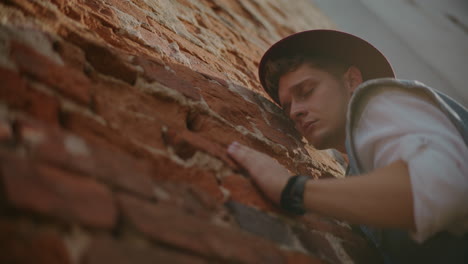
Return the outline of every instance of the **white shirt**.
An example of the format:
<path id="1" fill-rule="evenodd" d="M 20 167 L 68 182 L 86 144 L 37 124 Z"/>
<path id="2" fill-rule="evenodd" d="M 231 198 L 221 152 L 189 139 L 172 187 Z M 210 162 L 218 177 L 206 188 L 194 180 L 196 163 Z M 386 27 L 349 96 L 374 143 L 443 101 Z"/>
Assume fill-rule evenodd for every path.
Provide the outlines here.
<path id="1" fill-rule="evenodd" d="M 448 118 L 432 103 L 407 91 L 391 89 L 380 93 L 371 99 L 364 108 L 353 132 L 357 156 L 364 171 L 369 172 L 377 168 L 385 166 L 400 159 L 407 162 L 412 188 L 416 231 L 411 234 L 413 239 L 418 242 L 422 242 L 439 231 L 446 230 L 454 234 L 459 235 L 468 232 L 468 149 L 458 131 Z"/>

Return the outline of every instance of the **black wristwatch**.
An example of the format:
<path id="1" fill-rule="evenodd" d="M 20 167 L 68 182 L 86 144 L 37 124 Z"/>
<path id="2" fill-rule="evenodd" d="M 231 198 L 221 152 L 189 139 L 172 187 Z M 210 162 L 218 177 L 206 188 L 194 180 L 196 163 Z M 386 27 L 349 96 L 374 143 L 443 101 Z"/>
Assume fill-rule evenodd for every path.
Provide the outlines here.
<path id="1" fill-rule="evenodd" d="M 301 215 L 305 214 L 304 202 L 303 201 L 304 196 L 305 184 L 307 180 L 312 179 L 308 176 L 304 175 L 296 175 L 291 177 L 288 181 L 281 194 L 280 206 L 285 210 L 289 212 L 294 214 Z"/>

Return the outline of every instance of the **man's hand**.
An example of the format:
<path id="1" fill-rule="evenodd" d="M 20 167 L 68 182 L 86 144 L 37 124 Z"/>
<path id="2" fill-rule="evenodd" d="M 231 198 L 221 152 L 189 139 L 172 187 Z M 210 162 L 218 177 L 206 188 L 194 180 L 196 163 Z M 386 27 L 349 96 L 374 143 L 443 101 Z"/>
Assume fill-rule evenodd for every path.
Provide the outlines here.
<path id="1" fill-rule="evenodd" d="M 286 184 L 290 176 L 289 171 L 274 159 L 264 154 L 242 145 L 237 142 L 233 142 L 228 148 L 228 152 L 232 158 L 248 171 L 255 182 L 266 195 L 275 202 L 279 203 L 282 191 Z"/>

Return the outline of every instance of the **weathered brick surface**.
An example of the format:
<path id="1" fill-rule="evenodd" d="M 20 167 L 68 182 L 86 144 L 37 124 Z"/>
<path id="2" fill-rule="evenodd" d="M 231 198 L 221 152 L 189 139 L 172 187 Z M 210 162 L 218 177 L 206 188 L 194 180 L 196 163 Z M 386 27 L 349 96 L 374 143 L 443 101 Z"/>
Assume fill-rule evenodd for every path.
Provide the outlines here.
<path id="1" fill-rule="evenodd" d="M 220 259 L 220 260 L 245 263 L 284 263 L 284 259 L 279 250 L 273 246 L 273 244 L 256 237 L 245 234 L 231 228 L 210 224 L 208 219 L 199 218 L 183 212 L 178 208 L 163 202 L 153 204 L 125 195 L 120 195 L 118 198 L 124 215 L 137 230 L 153 239 L 173 246 L 187 249 L 198 254 Z"/>
<path id="2" fill-rule="evenodd" d="M 309 1 L 263 0 L 181 0 L 177 1 L 155 0 L 7 0 L 0 4 L 0 263 L 9 263 L 328 263 L 375 263 L 380 261 L 374 251 L 360 235 L 337 221 L 312 214 L 302 217 L 287 215 L 262 194 L 247 175 L 226 153 L 226 147 L 235 140 L 269 154 L 294 173 L 309 174 L 316 178 L 342 176 L 343 170 L 330 156 L 304 145 L 298 133 L 276 105 L 266 98 L 256 77 L 259 58 L 270 44 L 288 34 L 305 29 L 332 26 Z M 75 230 L 81 230 L 84 235 L 76 236 Z"/>
<path id="3" fill-rule="evenodd" d="M 70 258 L 63 240 L 57 231 L 44 229 L 45 230 L 36 230 L 32 224 L 21 221 L 15 221 L 4 219 L 0 219 L 0 263 L 12 263 L 25 264 L 29 263 L 48 264 L 71 264 Z"/>
<path id="4" fill-rule="evenodd" d="M 116 209 L 110 191 L 104 186 L 89 179 L 79 177 L 59 169 L 40 164 L 40 165 L 35 164 L 26 160 L 9 158 L 2 160 L 2 175 L 6 198 L 11 205 L 21 209 L 29 210 L 49 216 L 54 216 L 66 221 L 83 223 L 83 225 L 101 228 L 113 228 L 116 218 Z"/>

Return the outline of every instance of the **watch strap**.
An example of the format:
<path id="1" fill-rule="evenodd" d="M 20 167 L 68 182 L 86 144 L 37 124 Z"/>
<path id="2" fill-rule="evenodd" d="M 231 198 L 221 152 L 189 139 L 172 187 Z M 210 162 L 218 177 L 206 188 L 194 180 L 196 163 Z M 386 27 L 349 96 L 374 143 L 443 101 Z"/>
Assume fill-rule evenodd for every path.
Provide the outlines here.
<path id="1" fill-rule="evenodd" d="M 283 209 L 291 213 L 301 215 L 305 214 L 304 202 L 303 201 L 304 196 L 305 184 L 311 177 L 304 175 L 296 175 L 291 177 L 288 181 L 281 194 L 280 205 Z"/>

